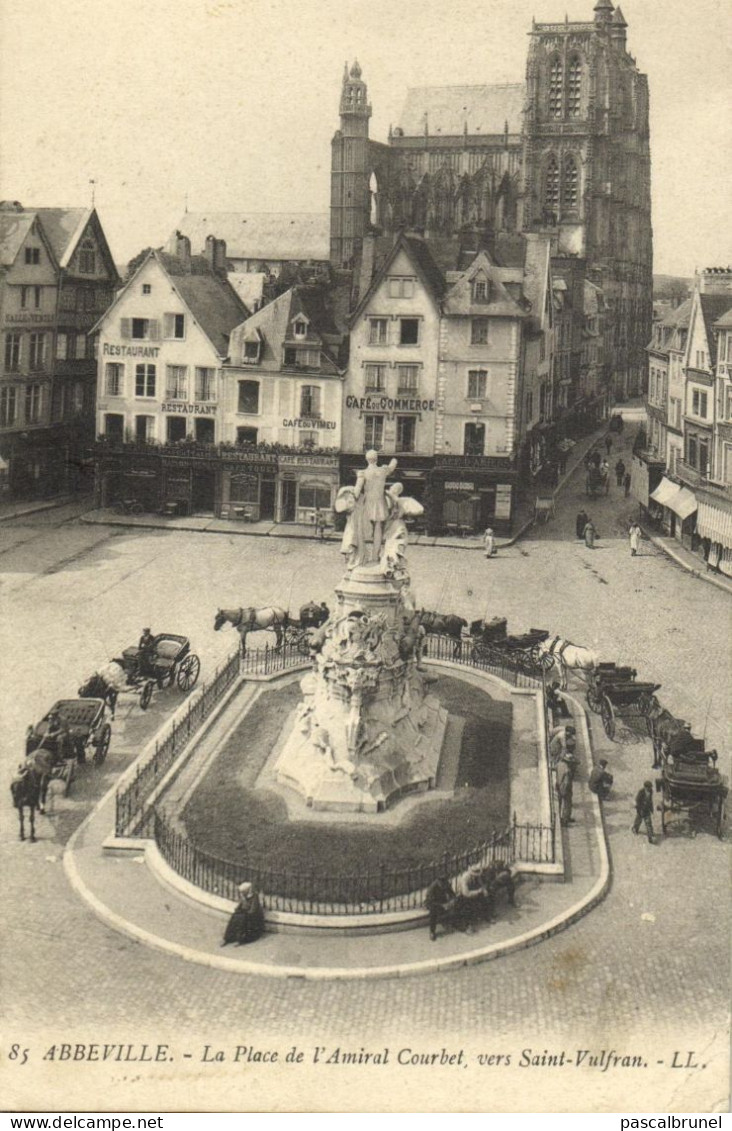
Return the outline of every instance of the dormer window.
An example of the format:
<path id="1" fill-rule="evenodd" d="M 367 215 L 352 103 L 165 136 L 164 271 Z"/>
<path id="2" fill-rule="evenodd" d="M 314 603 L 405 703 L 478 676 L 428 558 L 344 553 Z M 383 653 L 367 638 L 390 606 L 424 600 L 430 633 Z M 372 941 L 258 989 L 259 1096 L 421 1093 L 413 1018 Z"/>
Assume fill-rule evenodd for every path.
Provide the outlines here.
<path id="1" fill-rule="evenodd" d="M 261 359 L 262 338 L 259 331 L 251 330 L 247 335 L 243 343 L 242 358 L 243 363 L 250 365 L 259 363 Z"/>
<path id="2" fill-rule="evenodd" d="M 307 335 L 308 326 L 306 320 L 299 318 L 293 322 L 293 332 L 295 338 L 305 338 Z"/>
<path id="3" fill-rule="evenodd" d="M 472 286 L 472 294 L 473 302 L 478 303 L 487 303 L 489 299 L 489 282 L 484 278 L 474 278 Z"/>

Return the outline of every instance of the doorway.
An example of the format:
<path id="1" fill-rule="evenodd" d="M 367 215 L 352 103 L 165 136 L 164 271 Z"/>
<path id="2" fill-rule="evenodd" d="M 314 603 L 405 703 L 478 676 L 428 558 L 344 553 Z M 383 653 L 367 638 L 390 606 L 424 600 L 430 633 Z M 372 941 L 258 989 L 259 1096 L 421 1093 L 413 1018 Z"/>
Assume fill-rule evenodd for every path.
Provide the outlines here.
<path id="1" fill-rule="evenodd" d="M 265 520 L 274 521 L 275 507 L 275 479 L 262 479 L 261 483 L 260 498 L 260 519 Z"/>
<path id="2" fill-rule="evenodd" d="M 282 522 L 294 522 L 296 518 L 296 497 L 297 493 L 296 489 L 297 485 L 295 479 L 284 479 L 282 482 Z"/>
<path id="3" fill-rule="evenodd" d="M 213 513 L 215 504 L 215 494 L 216 474 L 214 470 L 203 468 L 196 468 L 193 473 L 192 492 L 192 510 L 196 513 Z"/>

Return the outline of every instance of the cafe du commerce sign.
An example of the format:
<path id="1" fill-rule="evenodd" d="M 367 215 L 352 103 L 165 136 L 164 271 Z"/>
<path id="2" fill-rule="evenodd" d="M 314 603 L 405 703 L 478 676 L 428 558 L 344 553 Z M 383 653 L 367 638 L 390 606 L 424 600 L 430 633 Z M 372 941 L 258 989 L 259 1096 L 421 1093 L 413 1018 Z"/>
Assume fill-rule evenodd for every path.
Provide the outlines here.
<path id="1" fill-rule="evenodd" d="M 385 412 L 433 412 L 435 408 L 435 400 L 414 398 L 407 396 L 390 397 L 386 396 L 369 396 L 359 397 L 352 395 L 348 395 L 345 400 L 345 408 L 355 410 L 360 413 Z"/>

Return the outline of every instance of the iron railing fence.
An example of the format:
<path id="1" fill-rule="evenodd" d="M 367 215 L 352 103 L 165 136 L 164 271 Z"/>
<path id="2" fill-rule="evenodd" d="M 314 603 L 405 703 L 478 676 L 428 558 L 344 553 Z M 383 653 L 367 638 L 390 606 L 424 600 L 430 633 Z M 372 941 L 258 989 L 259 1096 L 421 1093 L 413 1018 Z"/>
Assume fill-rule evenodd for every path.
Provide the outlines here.
<path id="1" fill-rule="evenodd" d="M 540 665 L 535 663 L 524 653 L 503 653 L 497 648 L 476 647 L 474 641 L 465 637 L 459 639 L 442 635 L 430 635 L 425 638 L 424 655 L 428 658 L 443 661 L 449 661 L 489 673 L 518 688 L 537 689 L 544 687 L 544 671 Z"/>
<path id="2" fill-rule="evenodd" d="M 189 707 L 183 718 L 174 723 L 168 735 L 160 742 L 156 742 L 154 750 L 148 760 L 136 768 L 134 777 L 118 789 L 116 796 L 115 829 L 117 835 L 138 836 L 150 834 L 150 814 L 146 814 L 147 800 L 170 768 L 180 752 L 198 730 L 239 675 L 240 656 L 235 652 L 202 688 L 199 696 Z"/>
<path id="3" fill-rule="evenodd" d="M 191 842 L 160 810 L 155 810 L 154 838 L 164 860 L 178 875 L 206 892 L 233 901 L 238 899 L 238 885 L 245 881 L 252 882 L 261 894 L 266 910 L 310 915 L 359 915 L 416 910 L 422 907 L 426 889 L 436 879 L 443 877 L 453 880 L 474 863 L 486 867 L 499 861 L 510 864 L 518 860 L 545 863 L 554 860 L 554 830 L 547 827 L 519 824 L 515 817 L 509 829 L 495 833 L 487 840 L 459 853 L 442 855 L 439 859 L 410 867 L 366 869 L 354 874 L 325 873 L 314 869 L 278 869 L 255 857 L 242 861 L 232 861 L 203 850 Z"/>

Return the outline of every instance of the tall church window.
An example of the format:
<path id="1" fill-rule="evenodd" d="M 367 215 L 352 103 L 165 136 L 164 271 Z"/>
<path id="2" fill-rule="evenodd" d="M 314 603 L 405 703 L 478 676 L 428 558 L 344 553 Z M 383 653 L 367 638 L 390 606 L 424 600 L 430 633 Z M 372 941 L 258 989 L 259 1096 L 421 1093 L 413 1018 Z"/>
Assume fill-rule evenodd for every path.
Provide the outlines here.
<path id="1" fill-rule="evenodd" d="M 570 117 L 576 117 L 580 115 L 581 109 L 582 75 L 582 64 L 579 56 L 573 56 L 570 60 L 568 65 L 567 82 L 567 112 Z"/>
<path id="2" fill-rule="evenodd" d="M 547 164 L 545 176 L 544 195 L 544 200 L 545 208 L 548 212 L 557 213 L 559 206 L 559 168 L 556 158 L 552 155 Z"/>
<path id="3" fill-rule="evenodd" d="M 555 56 L 552 60 L 550 67 L 549 80 L 549 112 L 551 117 L 558 118 L 562 117 L 563 89 L 564 70 L 562 61 L 559 56 Z"/>
<path id="4" fill-rule="evenodd" d="M 562 195 L 564 211 L 576 211 L 578 207 L 579 191 L 578 193 L 579 182 L 577 165 L 572 155 L 567 155 L 564 160 L 563 181 L 563 191 Z"/>

